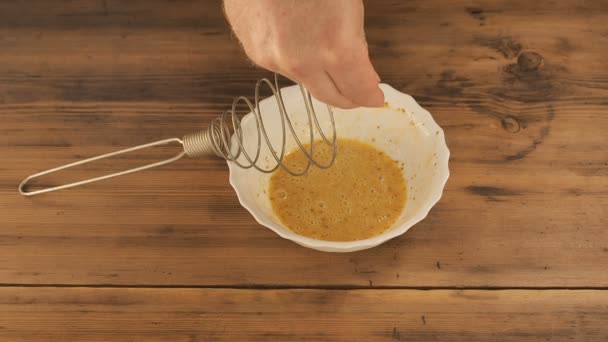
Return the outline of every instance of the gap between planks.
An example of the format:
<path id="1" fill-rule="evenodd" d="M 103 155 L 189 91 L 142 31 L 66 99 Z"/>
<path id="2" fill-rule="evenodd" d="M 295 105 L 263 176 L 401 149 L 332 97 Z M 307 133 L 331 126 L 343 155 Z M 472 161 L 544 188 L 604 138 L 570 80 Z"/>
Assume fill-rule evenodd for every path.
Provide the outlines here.
<path id="1" fill-rule="evenodd" d="M 418 290 L 422 291 L 443 290 L 468 290 L 475 291 L 484 290 L 488 291 L 537 290 L 545 290 L 549 291 L 562 290 L 582 291 L 587 290 L 608 290 L 608 286 L 575 286 L 571 287 L 565 286 L 542 286 L 538 287 L 530 286 L 437 286 L 369 286 L 347 285 L 300 285 L 288 285 L 258 284 L 252 285 L 246 284 L 224 285 L 150 285 L 128 284 L 38 284 L 0 283 L 0 288 L 20 287 L 33 288 L 114 288 L 171 289 L 223 289 L 246 290 L 350 290 Z"/>

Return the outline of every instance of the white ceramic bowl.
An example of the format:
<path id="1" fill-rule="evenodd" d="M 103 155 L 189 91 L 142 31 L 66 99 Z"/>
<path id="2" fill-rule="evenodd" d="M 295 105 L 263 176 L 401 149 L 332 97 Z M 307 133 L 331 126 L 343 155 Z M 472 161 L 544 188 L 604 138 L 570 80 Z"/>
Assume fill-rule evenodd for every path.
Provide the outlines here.
<path id="1" fill-rule="evenodd" d="M 243 169 L 228 161 L 230 176 L 230 183 L 234 188 L 242 206 L 247 209 L 260 224 L 272 230 L 282 237 L 293 241 L 305 247 L 328 252 L 351 252 L 374 247 L 404 233 L 411 227 L 426 217 L 430 210 L 440 199 L 449 175 L 448 163 L 449 153 L 442 130 L 433 119 L 430 113 L 418 105 L 412 97 L 398 91 L 386 84 L 380 84 L 389 107 L 381 108 L 361 108 L 349 110 L 334 109 L 334 115 L 338 137 L 353 138 L 366 142 L 385 152 L 392 158 L 405 164 L 404 173 L 408 188 L 406 204 L 399 218 L 392 227 L 382 234 L 368 239 L 348 242 L 337 242 L 312 239 L 298 235 L 284 226 L 273 212 L 270 201 L 267 194 L 271 175 L 252 169 Z M 281 88 L 284 101 L 299 138 L 309 142 L 307 120 L 303 99 L 297 86 Z M 273 146 L 279 146 L 282 138 L 281 122 L 276 101 L 271 97 L 260 102 L 264 123 Z M 257 135 L 255 119 L 251 113 L 243 117 L 242 124 L 245 148 L 253 155 L 257 144 Z M 323 104 L 315 101 L 315 107 L 322 129 L 331 136 L 329 116 Z M 261 151 L 261 160 L 264 166 L 273 166 L 275 162 L 267 148 Z M 293 139 L 288 138 L 286 151 L 291 151 L 297 147 Z"/>

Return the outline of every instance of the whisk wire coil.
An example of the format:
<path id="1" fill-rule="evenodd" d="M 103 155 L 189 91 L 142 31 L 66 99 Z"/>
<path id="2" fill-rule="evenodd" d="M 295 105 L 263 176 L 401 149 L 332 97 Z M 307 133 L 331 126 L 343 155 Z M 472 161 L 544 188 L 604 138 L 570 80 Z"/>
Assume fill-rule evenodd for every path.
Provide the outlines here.
<path id="1" fill-rule="evenodd" d="M 29 196 L 69 188 L 145 170 L 167 164 L 178 160 L 186 155 L 190 157 L 199 157 L 215 155 L 246 169 L 253 168 L 264 173 L 271 173 L 280 168 L 294 176 L 300 176 L 306 173 L 312 165 L 324 169 L 331 167 L 335 161 L 337 150 L 337 139 L 335 123 L 332 108 L 327 104 L 327 108 L 332 132 L 331 140 L 326 136 L 319 122 L 310 93 L 301 85 L 299 85 L 307 115 L 307 125 L 309 129 L 309 140 L 308 149 L 298 136 L 285 105 L 278 82 L 278 77 L 275 73 L 273 82 L 266 78 L 258 80 L 256 84 L 253 103 L 246 97 L 242 96 L 235 98 L 230 109 L 223 112 L 221 116 L 212 120 L 207 129 L 185 135 L 182 139 L 178 138 L 165 139 L 93 157 L 37 173 L 28 177 L 20 183 L 18 190 L 22 195 Z M 169 143 L 178 143 L 182 145 L 183 150 L 171 158 L 145 165 L 97 177 L 62 185 L 55 186 L 33 191 L 27 191 L 26 187 L 30 181 L 43 176 L 87 163 Z M 260 90 L 263 85 L 268 87 L 275 98 L 281 122 L 280 150 L 275 149 L 266 128 L 260 104 L 261 100 Z M 246 104 L 255 121 L 257 146 L 253 158 L 246 148 L 244 135 L 237 109 L 240 103 Z M 288 132 L 290 133 L 300 151 L 304 154 L 307 160 L 306 165 L 298 170 L 290 169 L 283 161 L 286 152 Z M 315 131 L 318 132 L 322 142 L 333 147 L 331 159 L 324 164 L 314 159 L 314 151 Z M 276 163 L 272 166 L 262 166 L 260 160 L 264 145 Z M 226 122 L 231 121 L 232 131 Z"/>

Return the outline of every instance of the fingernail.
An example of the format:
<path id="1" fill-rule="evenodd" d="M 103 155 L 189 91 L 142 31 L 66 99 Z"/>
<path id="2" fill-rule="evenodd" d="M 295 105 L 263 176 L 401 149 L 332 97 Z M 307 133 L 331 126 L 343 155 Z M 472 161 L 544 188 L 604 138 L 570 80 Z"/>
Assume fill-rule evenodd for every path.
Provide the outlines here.
<path id="1" fill-rule="evenodd" d="M 379 84 L 381 81 L 381 79 L 378 73 L 376 71 L 375 73 L 376 79 Z"/>
<path id="2" fill-rule="evenodd" d="M 371 97 L 368 106 L 371 107 L 383 107 L 384 105 L 385 98 L 384 97 L 384 93 L 378 88 L 376 93 Z"/>
<path id="3" fill-rule="evenodd" d="M 384 107 L 385 99 L 383 95 L 381 99 L 381 100 L 376 103 L 374 107 Z"/>

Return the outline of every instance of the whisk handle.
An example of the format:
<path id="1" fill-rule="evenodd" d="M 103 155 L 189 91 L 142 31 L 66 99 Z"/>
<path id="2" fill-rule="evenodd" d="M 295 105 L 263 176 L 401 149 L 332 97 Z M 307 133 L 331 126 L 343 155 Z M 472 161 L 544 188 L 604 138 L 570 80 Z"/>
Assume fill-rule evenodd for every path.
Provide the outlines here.
<path id="1" fill-rule="evenodd" d="M 178 138 L 170 138 L 125 149 L 93 157 L 51 169 L 34 174 L 23 180 L 18 187 L 19 193 L 25 196 L 30 196 L 70 188 L 99 181 L 124 175 L 152 168 L 170 163 L 179 159 L 186 155 L 186 151 L 182 151 L 173 157 L 163 160 L 134 168 L 121 171 L 110 174 L 84 180 L 52 187 L 42 189 L 33 191 L 26 191 L 27 184 L 34 179 L 53 173 L 99 160 L 109 158 L 139 150 L 156 146 L 165 145 L 174 142 L 184 145 L 183 141 Z"/>

